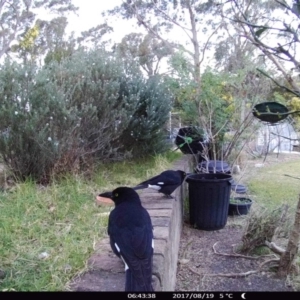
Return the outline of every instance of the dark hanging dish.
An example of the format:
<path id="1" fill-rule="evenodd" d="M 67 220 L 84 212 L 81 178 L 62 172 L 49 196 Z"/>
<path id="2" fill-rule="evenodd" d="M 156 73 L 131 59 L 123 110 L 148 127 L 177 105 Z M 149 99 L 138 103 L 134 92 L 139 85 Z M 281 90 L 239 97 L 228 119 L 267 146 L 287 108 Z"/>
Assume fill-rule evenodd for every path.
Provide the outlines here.
<path id="1" fill-rule="evenodd" d="M 192 126 L 188 127 L 184 127 L 180 128 L 177 137 L 176 135 L 175 143 L 180 150 L 185 154 L 196 154 L 200 152 L 201 153 L 208 145 L 208 144 L 203 133 L 203 131 L 196 127 Z"/>
<path id="2" fill-rule="evenodd" d="M 257 118 L 264 122 L 272 123 L 273 124 L 277 123 L 285 119 L 292 112 L 289 113 L 287 107 L 279 103 L 275 102 L 264 102 L 254 106 L 253 111 L 253 115 Z"/>

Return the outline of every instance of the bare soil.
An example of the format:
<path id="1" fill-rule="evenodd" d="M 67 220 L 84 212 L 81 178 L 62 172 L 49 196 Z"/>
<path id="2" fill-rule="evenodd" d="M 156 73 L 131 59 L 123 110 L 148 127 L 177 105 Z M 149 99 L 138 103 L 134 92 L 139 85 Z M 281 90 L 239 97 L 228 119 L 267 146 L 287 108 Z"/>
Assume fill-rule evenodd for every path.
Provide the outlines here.
<path id="1" fill-rule="evenodd" d="M 236 254 L 236 250 L 241 243 L 246 220 L 247 216 L 229 216 L 226 225 L 223 229 L 214 231 L 206 231 L 193 228 L 189 225 L 187 221 L 184 223 L 183 230 L 181 237 L 177 274 L 176 291 L 279 291 L 294 291 L 293 284 L 290 278 L 276 278 L 276 269 L 272 262 L 268 263 L 261 268 L 260 267 L 264 262 L 276 258 L 270 250 L 270 254 L 249 257 L 240 257 Z M 270 165 L 290 160 L 295 159 L 295 155 L 299 158 L 298 154 L 281 154 L 278 156 L 268 156 L 263 165 Z M 246 183 L 249 178 L 262 166 L 256 165 L 263 162 L 263 158 L 260 162 L 256 160 L 250 160 L 246 162 L 248 173 L 242 178 L 242 183 Z"/>
<path id="2" fill-rule="evenodd" d="M 192 228 L 186 224 L 184 226 L 181 239 L 177 275 L 176 290 L 179 291 L 272 291 L 294 291 L 289 280 L 276 278 L 275 272 L 270 269 L 271 264 L 267 265 L 263 271 L 255 273 L 259 268 L 259 265 L 265 261 L 274 258 L 272 254 L 265 256 L 261 256 L 257 259 L 251 259 L 240 257 L 236 257 L 234 251 L 236 245 L 241 242 L 242 228 L 235 225 L 234 217 L 230 217 L 225 228 L 217 231 L 205 231 Z M 253 272 L 255 274 L 240 277 L 236 274 L 245 274 Z M 223 254 L 234 254 L 228 256 Z"/>

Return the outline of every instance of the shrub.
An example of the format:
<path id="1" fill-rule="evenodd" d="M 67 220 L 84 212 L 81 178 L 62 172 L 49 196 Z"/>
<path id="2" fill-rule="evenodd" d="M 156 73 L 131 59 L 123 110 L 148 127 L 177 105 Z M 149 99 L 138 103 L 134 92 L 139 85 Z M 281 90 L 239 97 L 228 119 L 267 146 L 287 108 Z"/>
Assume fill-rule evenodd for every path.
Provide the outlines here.
<path id="1" fill-rule="evenodd" d="M 124 146 L 126 150 L 130 150 L 135 157 L 140 157 L 156 153 L 162 153 L 168 149 L 168 145 L 166 141 L 167 132 L 164 127 L 169 118 L 169 113 L 171 109 L 171 97 L 170 93 L 162 79 L 158 76 L 148 78 L 148 80 L 142 79 L 133 83 L 136 92 L 139 96 L 138 103 L 127 128 L 121 137 L 121 142 Z"/>
<path id="2" fill-rule="evenodd" d="M 129 114 L 133 114 L 133 106 L 137 99 L 137 95 L 122 96 L 118 94 L 122 80 L 125 80 L 121 66 L 117 62 L 112 60 L 108 61 L 103 53 L 78 53 L 71 59 L 65 61 L 61 64 L 53 63 L 39 70 L 32 66 L 21 66 L 15 63 L 6 62 L 0 73 L 0 128 L 2 133 L 0 137 L 0 151 L 5 162 L 17 177 L 23 179 L 30 176 L 38 180 L 49 180 L 52 170 L 56 173 L 70 171 L 80 167 L 80 161 L 97 156 L 102 159 L 112 159 L 119 155 L 116 148 L 112 148 L 112 142 L 118 138 L 129 122 Z M 122 124 L 116 128 L 118 120 Z"/>
<path id="3" fill-rule="evenodd" d="M 103 51 L 97 51 L 88 52 L 79 51 L 69 58 L 59 63 L 54 61 L 39 69 L 32 65 L 19 65 L 13 62 L 6 61 L 0 71 L 0 152 L 5 162 L 18 179 L 24 179 L 29 176 L 41 182 L 48 182 L 52 176 L 71 171 L 74 172 L 92 166 L 95 160 L 120 160 L 127 156 L 129 152 L 144 154 L 163 151 L 163 147 L 156 146 L 163 141 L 161 128 L 167 119 L 170 106 L 170 98 L 158 78 L 146 81 L 132 64 L 130 69 L 126 68 L 123 62 Z"/>

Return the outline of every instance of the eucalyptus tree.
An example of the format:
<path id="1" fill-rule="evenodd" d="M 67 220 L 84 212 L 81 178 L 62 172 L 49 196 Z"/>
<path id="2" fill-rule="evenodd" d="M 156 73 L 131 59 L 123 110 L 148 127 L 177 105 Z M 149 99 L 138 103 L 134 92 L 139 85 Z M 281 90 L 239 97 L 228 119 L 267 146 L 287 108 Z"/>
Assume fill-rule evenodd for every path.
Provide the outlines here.
<path id="1" fill-rule="evenodd" d="M 299 104 L 300 90 L 299 80 L 295 80 L 299 76 L 300 68 L 299 52 L 300 34 L 300 0 L 294 0 L 290 1 L 284 0 L 265 1 L 251 0 L 243 1 L 231 0 L 227 1 L 227 5 L 230 1 L 230 6 L 227 10 L 224 15 L 237 24 L 240 30 L 241 35 L 261 51 L 262 55 L 272 63 L 280 74 L 285 78 L 284 83 L 260 68 L 260 72 L 273 81 L 278 86 L 289 92 L 296 97 Z M 299 233 L 300 215 L 300 196 L 296 211 L 294 224 L 290 232 L 289 240 L 286 248 L 281 253 L 277 275 L 285 277 L 292 272 L 292 268 L 298 255 L 298 248 L 300 237 Z M 261 13 L 259 19 L 254 9 L 259 5 Z"/>
<path id="2" fill-rule="evenodd" d="M 82 32 L 81 33 L 80 37 L 77 38 L 77 43 L 79 47 L 90 48 L 96 48 L 105 47 L 106 44 L 110 42 L 110 40 L 106 41 L 102 38 L 112 32 L 113 32 L 113 28 L 106 23 L 103 23 Z"/>
<path id="3" fill-rule="evenodd" d="M 151 33 L 144 35 L 141 33 L 131 33 L 124 36 L 120 43 L 115 45 L 115 51 L 122 57 L 129 60 L 134 59 L 146 73 L 148 77 L 159 74 L 161 73 L 160 68 L 162 64 L 164 58 L 168 58 L 174 53 L 173 49 L 166 45 L 165 41 L 159 39 Z"/>
<path id="4" fill-rule="evenodd" d="M 236 24 L 235 28 L 239 30 L 240 35 L 254 45 L 260 52 L 263 57 L 273 65 L 276 69 L 285 79 L 286 83 L 281 82 L 264 70 L 260 69 L 261 72 L 275 82 L 275 83 L 296 96 L 300 97 L 300 85 L 295 79 L 300 70 L 299 49 L 300 37 L 299 33 L 300 25 L 300 0 L 289 1 L 281 0 L 254 0 L 242 1 L 230 0 L 223 6 L 225 18 Z"/>
<path id="5" fill-rule="evenodd" d="M 142 26 L 152 35 L 161 41 L 172 50 L 176 49 L 184 52 L 191 61 L 192 68 L 190 71 L 194 80 L 200 85 L 201 71 L 201 67 L 205 61 L 206 55 L 212 44 L 212 38 L 222 26 L 222 20 L 220 17 L 220 8 L 219 1 L 215 1 L 209 0 L 205 1 L 201 0 L 141 0 L 124 0 L 121 4 L 107 13 L 114 15 L 120 15 L 125 19 L 136 19 L 138 25 Z M 175 45 L 174 40 L 177 42 Z"/>
<path id="6" fill-rule="evenodd" d="M 18 45 L 22 40 L 26 39 L 26 34 L 29 35 L 33 33 L 29 31 L 37 25 L 36 22 L 38 18 L 39 12 L 44 11 L 48 15 L 53 13 L 55 17 L 63 15 L 69 12 L 74 12 L 78 9 L 72 4 L 72 0 L 62 0 L 58 1 L 48 0 L 0 0 L 0 58 L 4 55 L 6 55 L 10 53 L 12 49 L 12 45 Z"/>
<path id="7" fill-rule="evenodd" d="M 240 122 L 243 122 L 247 114 L 255 104 L 263 99 L 268 99 L 271 95 L 273 86 L 269 79 L 262 75 L 257 69 L 266 67 L 264 60 L 257 52 L 256 48 L 253 44 L 243 37 L 235 30 L 228 31 L 228 26 L 226 26 L 229 35 L 217 45 L 216 44 L 215 53 L 216 66 L 219 71 L 230 74 L 230 80 L 226 82 L 227 88 L 236 103 L 235 108 L 239 111 L 240 119 L 235 123 L 239 126 Z"/>
<path id="8" fill-rule="evenodd" d="M 172 77 L 170 78 L 172 90 L 175 94 L 177 107 L 183 111 L 186 122 L 199 126 L 209 139 L 214 158 L 222 157 L 221 145 L 224 140 L 224 134 L 228 128 L 230 117 L 229 101 L 223 100 L 222 78 L 216 74 L 211 68 L 206 70 L 209 58 L 213 59 L 213 46 L 225 38 L 221 35 L 227 32 L 223 30 L 224 22 L 221 13 L 223 8 L 220 1 L 206 0 L 163 0 L 159 1 L 151 0 L 124 0 L 121 5 L 110 11 L 111 14 L 118 14 L 127 19 L 136 19 L 137 23 L 158 39 L 164 42 L 174 53 L 169 61 L 173 70 Z"/>
<path id="9" fill-rule="evenodd" d="M 63 16 L 60 16 L 48 21 L 46 20 L 37 19 L 34 25 L 30 28 L 21 36 L 19 41 L 11 46 L 11 51 L 15 53 L 20 58 L 25 62 L 31 61 L 36 63 L 39 59 L 42 64 L 43 56 L 46 63 L 52 60 L 56 60 L 59 61 L 73 53 L 75 46 L 75 39 L 71 36 L 67 37 L 66 34 L 67 18 Z"/>

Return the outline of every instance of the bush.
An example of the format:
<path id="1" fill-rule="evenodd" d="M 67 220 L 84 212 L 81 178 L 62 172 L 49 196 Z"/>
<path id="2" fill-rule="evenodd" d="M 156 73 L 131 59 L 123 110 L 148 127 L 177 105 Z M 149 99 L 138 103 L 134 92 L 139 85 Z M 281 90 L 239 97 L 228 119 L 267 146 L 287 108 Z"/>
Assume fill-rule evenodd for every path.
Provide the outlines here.
<path id="1" fill-rule="evenodd" d="M 24 179 L 29 176 L 41 182 L 48 182 L 51 176 L 71 171 L 75 172 L 93 165 L 95 160 L 121 160 L 132 150 L 139 149 L 145 154 L 161 150 L 153 145 L 162 141 L 160 130 L 167 117 L 170 106 L 169 98 L 159 94 L 164 92 L 163 85 L 157 80 L 146 82 L 132 64 L 131 69 L 125 69 L 124 64 L 119 60 L 100 50 L 88 52 L 77 52 L 70 58 L 59 63 L 53 62 L 39 69 L 32 65 L 22 66 L 7 60 L 0 71 L 0 152 L 4 161 L 19 179 Z"/>
<path id="2" fill-rule="evenodd" d="M 169 113 L 171 109 L 171 97 L 170 93 L 162 79 L 157 75 L 146 80 L 141 78 L 138 82 L 134 82 L 135 91 L 139 96 L 138 103 L 135 112 L 134 112 L 127 128 L 124 132 L 121 138 L 121 142 L 124 146 L 126 150 L 130 150 L 135 157 L 140 157 L 156 153 L 161 153 L 169 149 L 166 140 L 167 132 L 164 127 L 169 118 Z"/>

